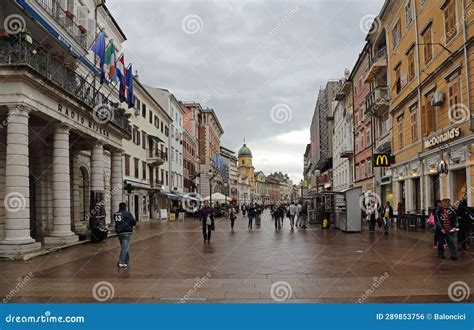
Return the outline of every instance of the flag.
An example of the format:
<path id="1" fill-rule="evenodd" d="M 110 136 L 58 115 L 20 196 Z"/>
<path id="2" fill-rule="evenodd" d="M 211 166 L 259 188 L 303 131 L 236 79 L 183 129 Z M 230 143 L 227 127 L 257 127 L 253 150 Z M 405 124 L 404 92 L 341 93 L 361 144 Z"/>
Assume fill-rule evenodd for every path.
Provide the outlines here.
<path id="1" fill-rule="evenodd" d="M 105 41 L 105 32 L 101 31 L 97 37 L 91 48 L 92 51 L 98 56 L 99 60 L 101 82 L 101 84 L 104 82 L 105 78 L 104 64 L 105 62 L 105 50 L 106 46 Z"/>
<path id="2" fill-rule="evenodd" d="M 119 99 L 121 103 L 126 101 L 125 91 L 126 89 L 126 84 L 125 80 L 126 70 L 124 64 L 124 55 L 122 54 L 116 63 L 116 71 L 117 79 L 118 77 L 120 83 L 119 92 Z"/>
<path id="3" fill-rule="evenodd" d="M 127 101 L 128 107 L 129 109 L 133 107 L 134 107 L 134 101 L 133 82 L 133 75 L 132 64 L 130 64 L 126 71 L 126 76 L 125 74 L 126 80 L 126 85 L 128 92 L 127 97 Z"/>
<path id="4" fill-rule="evenodd" d="M 113 41 L 110 41 L 108 46 L 105 52 L 105 65 L 107 65 L 109 69 L 108 75 L 108 79 L 111 81 L 115 81 L 117 79 L 116 68 L 116 62 L 117 60 L 115 47 L 113 43 Z"/>

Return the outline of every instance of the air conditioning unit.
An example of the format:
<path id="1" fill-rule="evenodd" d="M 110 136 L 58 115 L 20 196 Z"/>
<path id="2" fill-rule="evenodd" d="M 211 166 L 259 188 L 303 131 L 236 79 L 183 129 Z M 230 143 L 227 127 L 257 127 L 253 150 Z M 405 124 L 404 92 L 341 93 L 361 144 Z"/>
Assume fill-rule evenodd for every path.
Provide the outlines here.
<path id="1" fill-rule="evenodd" d="M 438 91 L 434 92 L 431 98 L 431 105 L 434 106 L 439 106 L 443 104 L 444 100 L 444 94 L 441 92 Z"/>

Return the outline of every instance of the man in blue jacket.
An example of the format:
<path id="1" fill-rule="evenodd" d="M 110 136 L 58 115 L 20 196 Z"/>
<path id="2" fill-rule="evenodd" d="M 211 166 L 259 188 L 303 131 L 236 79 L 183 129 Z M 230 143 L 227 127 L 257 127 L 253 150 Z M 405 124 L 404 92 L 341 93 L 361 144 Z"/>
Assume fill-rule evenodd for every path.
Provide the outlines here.
<path id="1" fill-rule="evenodd" d="M 131 213 L 127 211 L 126 203 L 123 202 L 119 204 L 119 210 L 114 215 L 115 226 L 115 230 L 118 236 L 120 242 L 121 248 L 120 254 L 118 260 L 118 267 L 123 268 L 128 266 L 129 258 L 129 246 L 131 238 L 133 231 L 133 227 L 137 224 Z"/>

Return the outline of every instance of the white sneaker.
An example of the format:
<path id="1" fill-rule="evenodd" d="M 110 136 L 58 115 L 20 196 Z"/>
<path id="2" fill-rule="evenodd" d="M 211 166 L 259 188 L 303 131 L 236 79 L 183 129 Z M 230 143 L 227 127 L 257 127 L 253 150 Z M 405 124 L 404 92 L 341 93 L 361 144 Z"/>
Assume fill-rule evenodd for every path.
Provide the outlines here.
<path id="1" fill-rule="evenodd" d="M 127 264 L 119 264 L 119 266 L 120 268 L 124 268 L 128 266 Z"/>

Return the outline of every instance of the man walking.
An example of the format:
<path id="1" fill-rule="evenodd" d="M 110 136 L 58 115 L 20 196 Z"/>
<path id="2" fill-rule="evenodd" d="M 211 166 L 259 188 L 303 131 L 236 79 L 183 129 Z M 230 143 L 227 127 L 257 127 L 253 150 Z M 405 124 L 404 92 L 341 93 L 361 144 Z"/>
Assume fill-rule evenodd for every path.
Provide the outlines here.
<path id="1" fill-rule="evenodd" d="M 458 243 L 459 249 L 463 251 L 467 251 L 469 238 L 470 234 L 470 228 L 474 219 L 474 215 L 467 205 L 467 200 L 463 199 L 459 204 L 457 209 L 457 213 L 459 217 L 459 222 Z"/>
<path id="2" fill-rule="evenodd" d="M 374 201 L 370 201 L 368 206 L 367 209 L 367 213 L 369 220 L 369 230 L 370 232 L 374 232 L 375 231 L 376 217 L 376 213 L 377 207 L 375 202 Z"/>
<path id="3" fill-rule="evenodd" d="M 209 243 L 211 238 L 211 233 L 215 228 L 213 210 L 209 205 L 209 201 L 204 201 L 204 205 L 200 212 L 200 219 L 202 227 L 203 235 L 204 242 L 208 241 Z"/>
<path id="4" fill-rule="evenodd" d="M 297 218 L 296 223 L 296 227 L 300 227 L 299 226 L 301 223 L 301 214 L 302 206 L 302 202 L 300 201 L 297 206 L 296 208 Z"/>
<path id="5" fill-rule="evenodd" d="M 452 261 L 453 260 L 458 260 L 457 251 L 454 239 L 454 233 L 456 230 L 455 226 L 456 224 L 456 215 L 454 211 L 450 208 L 449 203 L 450 203 L 449 199 L 444 199 L 442 202 L 442 207 L 436 210 L 435 221 L 436 227 L 440 229 L 441 233 L 439 237 L 438 246 L 438 257 L 443 259 L 447 258 L 444 255 L 445 252 L 444 245 L 447 244 L 450 251 Z"/>
<path id="6" fill-rule="evenodd" d="M 289 207 L 289 215 L 291 230 L 295 229 L 294 228 L 294 224 L 297 208 L 293 201 L 292 201 Z"/>
<path id="7" fill-rule="evenodd" d="M 119 205 L 119 210 L 114 214 L 115 230 L 121 246 L 120 254 L 119 256 L 117 265 L 121 268 L 127 267 L 129 262 L 129 246 L 131 238 L 133 231 L 133 227 L 137 224 L 131 213 L 127 211 L 126 203 L 122 202 Z"/>
<path id="8" fill-rule="evenodd" d="M 307 228 L 308 214 L 308 201 L 307 203 L 306 201 L 302 203 L 301 210 L 299 213 L 301 218 L 300 223 L 299 221 L 300 228 L 304 228 L 305 229 Z"/>
<path id="9" fill-rule="evenodd" d="M 251 229 L 253 228 L 253 221 L 256 215 L 256 212 L 255 205 L 251 204 L 248 209 L 248 220 L 249 218 L 248 224 L 248 228 Z"/>

